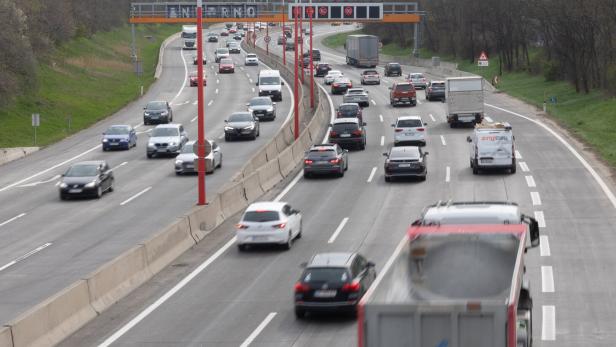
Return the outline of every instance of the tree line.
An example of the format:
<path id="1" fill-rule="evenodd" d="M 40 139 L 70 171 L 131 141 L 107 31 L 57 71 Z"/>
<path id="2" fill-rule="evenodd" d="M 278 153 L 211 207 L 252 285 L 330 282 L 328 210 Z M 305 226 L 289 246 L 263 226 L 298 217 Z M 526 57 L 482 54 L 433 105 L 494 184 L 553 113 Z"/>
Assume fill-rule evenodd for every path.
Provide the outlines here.
<path id="1" fill-rule="evenodd" d="M 13 97 L 31 88 L 35 88 L 37 83 L 37 61 L 43 61 L 53 51 L 54 47 L 76 37 L 91 35 L 98 31 L 104 31 L 126 23 L 129 13 L 130 0 L 0 0 L 0 104 L 5 104 Z"/>

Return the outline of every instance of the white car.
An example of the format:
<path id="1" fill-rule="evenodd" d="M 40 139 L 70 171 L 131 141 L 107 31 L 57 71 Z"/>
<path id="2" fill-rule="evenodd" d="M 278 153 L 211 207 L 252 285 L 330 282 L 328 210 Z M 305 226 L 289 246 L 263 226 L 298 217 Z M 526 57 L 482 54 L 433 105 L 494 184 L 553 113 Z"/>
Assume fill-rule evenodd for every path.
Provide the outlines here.
<path id="1" fill-rule="evenodd" d="M 290 249 L 294 240 L 301 238 L 302 228 L 302 217 L 300 212 L 284 202 L 257 202 L 250 205 L 244 213 L 240 221 L 236 226 L 236 242 L 240 251 L 244 251 L 247 245 L 275 244 L 282 245 L 287 249 Z"/>
<path id="2" fill-rule="evenodd" d="M 180 153 L 176 158 L 174 165 L 174 168 L 177 175 L 180 175 L 188 173 L 197 173 L 198 171 L 195 161 L 197 157 L 194 152 L 194 146 L 196 145 L 196 141 L 188 141 L 183 147 Z M 210 153 L 205 157 L 206 173 L 214 173 L 215 169 L 222 167 L 222 152 L 216 141 L 205 140 L 208 142 L 211 149 Z"/>
<path id="3" fill-rule="evenodd" d="M 326 85 L 329 85 L 333 83 L 335 79 L 344 75 L 341 71 L 337 70 L 330 70 L 326 76 L 324 77 L 324 81 Z"/>
<path id="4" fill-rule="evenodd" d="M 421 116 L 415 115 L 413 116 L 401 116 L 397 118 L 396 123 L 392 124 L 394 128 L 394 146 L 409 144 L 413 144 L 426 145 L 426 129 L 427 123 L 422 122 Z"/>
<path id="5" fill-rule="evenodd" d="M 370 101 L 368 96 L 368 92 L 362 88 L 349 88 L 346 93 L 343 97 L 343 103 L 356 103 L 363 107 L 369 107 Z"/>
<path id="6" fill-rule="evenodd" d="M 228 58 L 229 58 L 229 50 L 228 48 L 224 48 L 220 47 L 222 48 L 217 48 L 215 52 L 215 62 L 218 63 L 219 63 L 221 59 Z"/>
<path id="7" fill-rule="evenodd" d="M 245 65 L 247 66 L 251 65 L 255 65 L 255 66 L 259 64 L 259 60 L 257 55 L 253 53 L 248 53 L 246 56 L 245 61 Z"/>

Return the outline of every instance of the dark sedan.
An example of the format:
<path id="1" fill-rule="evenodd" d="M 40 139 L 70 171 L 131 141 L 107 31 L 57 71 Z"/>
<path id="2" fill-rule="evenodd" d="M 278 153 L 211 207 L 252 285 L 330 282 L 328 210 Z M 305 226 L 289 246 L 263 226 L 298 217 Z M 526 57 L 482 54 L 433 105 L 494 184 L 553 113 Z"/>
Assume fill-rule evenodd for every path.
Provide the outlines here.
<path id="1" fill-rule="evenodd" d="M 143 118 L 144 116 L 144 125 L 148 125 L 154 123 L 169 123 L 173 121 L 173 113 L 171 108 L 168 102 L 164 101 L 150 101 L 144 109 Z"/>
<path id="2" fill-rule="evenodd" d="M 225 140 L 228 141 L 238 138 L 249 138 L 254 140 L 259 136 L 260 132 L 259 121 L 252 113 L 246 112 L 237 112 L 232 114 L 225 122 L 224 133 L 225 131 Z"/>
<path id="3" fill-rule="evenodd" d="M 348 89 L 353 87 L 352 83 L 349 78 L 343 77 L 337 77 L 331 85 L 331 93 L 335 95 L 336 94 L 344 94 Z"/>
<path id="4" fill-rule="evenodd" d="M 273 121 L 276 117 L 276 103 L 272 101 L 269 96 L 264 96 L 260 97 L 253 97 L 247 105 L 249 113 L 250 112 L 261 121 L 267 119 Z"/>
<path id="5" fill-rule="evenodd" d="M 71 197 L 93 197 L 100 198 L 106 191 L 113 192 L 114 178 L 113 173 L 108 164 L 104 161 L 86 161 L 72 164 L 67 171 L 62 176 L 59 186 L 59 194 L 61 201 Z"/>
<path id="6" fill-rule="evenodd" d="M 315 77 L 323 77 L 332 69 L 329 63 L 318 63 L 315 67 Z"/>
<path id="7" fill-rule="evenodd" d="M 128 125 L 113 125 L 106 130 L 103 134 L 102 143 L 102 150 L 105 151 L 113 149 L 129 149 L 137 145 L 137 137 L 136 132 L 132 126 Z"/>
<path id="8" fill-rule="evenodd" d="M 322 144 L 320 145 L 313 145 L 309 150 L 305 152 L 304 160 L 303 173 L 304 177 L 308 178 L 315 174 L 335 174 L 340 177 L 344 176 L 345 171 L 348 170 L 348 150 L 342 149 L 338 144 Z"/>
<path id="9" fill-rule="evenodd" d="M 427 175 L 427 158 L 428 152 L 423 152 L 421 148 L 416 146 L 399 146 L 397 147 L 392 147 L 388 153 L 382 153 L 386 158 L 384 165 L 385 176 L 385 181 L 390 182 L 393 178 L 402 177 L 410 177 L 425 180 Z"/>

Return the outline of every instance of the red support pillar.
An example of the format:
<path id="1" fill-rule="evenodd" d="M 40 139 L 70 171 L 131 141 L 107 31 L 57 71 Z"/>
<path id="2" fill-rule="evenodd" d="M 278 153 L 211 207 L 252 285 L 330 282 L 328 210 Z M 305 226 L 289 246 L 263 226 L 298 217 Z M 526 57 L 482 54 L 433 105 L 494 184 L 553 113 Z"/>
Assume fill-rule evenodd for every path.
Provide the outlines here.
<path id="1" fill-rule="evenodd" d="M 198 138 L 197 142 L 198 178 L 198 205 L 206 205 L 207 203 L 206 194 L 205 169 L 205 132 L 204 95 L 203 52 L 203 39 L 202 8 L 202 0 L 197 0 L 197 48 L 198 70 L 198 104 Z"/>
<path id="2" fill-rule="evenodd" d="M 303 7 L 300 7 L 301 11 L 298 11 L 300 14 L 299 20 L 300 32 L 298 33 L 300 41 L 299 43 L 300 51 L 300 57 L 301 77 L 301 82 L 304 83 L 304 74 L 303 51 L 303 22 L 303 18 L 304 14 L 303 11 Z M 297 42 L 296 40 L 296 44 L 297 46 Z M 297 64 L 297 60 L 296 58 L 296 62 Z"/>
<path id="3" fill-rule="evenodd" d="M 314 9 L 312 6 L 308 8 L 308 13 L 310 17 L 310 22 L 309 26 L 310 34 L 310 48 L 309 52 L 310 62 L 310 105 L 313 110 L 315 106 L 314 99 L 314 73 L 313 54 L 312 56 L 313 50 L 313 21 Z"/>
<path id="4" fill-rule="evenodd" d="M 284 0 L 283 0 L 282 11 L 283 18 L 282 25 L 282 29 L 283 47 L 283 65 L 286 65 L 286 42 L 287 38 L 285 32 L 286 23 L 285 19 L 286 15 L 286 9 L 284 4 Z"/>
<path id="5" fill-rule="evenodd" d="M 269 31 L 269 23 L 265 23 L 267 24 L 266 29 L 266 53 L 269 57 L 269 46 L 270 42 Z"/>
<path id="6" fill-rule="evenodd" d="M 294 26 L 294 38 L 295 42 L 294 57 L 295 57 L 294 64 L 294 138 L 297 140 L 299 136 L 299 99 L 298 90 L 299 86 L 298 71 L 298 51 L 297 47 L 298 29 L 298 18 L 297 18 L 299 14 L 298 7 L 294 6 L 293 8 Z"/>

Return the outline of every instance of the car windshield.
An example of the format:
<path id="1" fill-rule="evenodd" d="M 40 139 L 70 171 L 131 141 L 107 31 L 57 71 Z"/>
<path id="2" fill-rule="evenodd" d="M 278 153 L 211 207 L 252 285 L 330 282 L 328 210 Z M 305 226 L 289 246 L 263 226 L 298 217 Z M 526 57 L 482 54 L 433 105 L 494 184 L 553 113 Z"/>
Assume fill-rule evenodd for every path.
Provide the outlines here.
<path id="1" fill-rule="evenodd" d="M 109 128 L 108 128 L 106 132 L 104 133 L 107 135 L 124 135 L 129 133 L 129 128 L 124 126 L 114 126 Z"/>
<path id="2" fill-rule="evenodd" d="M 339 77 L 335 79 L 334 82 L 340 84 L 346 84 L 350 83 L 350 80 L 346 78 L 342 77 Z"/>
<path id="3" fill-rule="evenodd" d="M 223 64 L 233 64 L 233 60 L 231 59 L 221 59 L 220 63 Z"/>
<path id="4" fill-rule="evenodd" d="M 276 211 L 248 211 L 244 213 L 243 221 L 248 222 L 270 222 L 279 220 L 279 213 Z"/>
<path id="5" fill-rule="evenodd" d="M 310 268 L 306 269 L 302 277 L 302 281 L 306 283 L 343 283 L 348 281 L 349 277 L 348 273 L 345 268 Z"/>
<path id="6" fill-rule="evenodd" d="M 410 77 L 412 79 L 420 79 L 425 77 L 421 74 L 411 74 Z"/>
<path id="7" fill-rule="evenodd" d="M 391 69 L 399 69 L 400 67 L 400 65 L 396 63 L 392 63 L 387 66 Z"/>
<path id="8" fill-rule="evenodd" d="M 410 91 L 412 90 L 412 86 L 409 84 L 400 84 L 395 87 L 396 92 L 397 91 Z"/>
<path id="9" fill-rule="evenodd" d="M 319 69 L 325 69 L 329 68 L 329 65 L 327 64 L 318 64 L 317 67 Z"/>
<path id="10" fill-rule="evenodd" d="M 182 147 L 181 153 L 194 153 L 193 149 L 194 143 L 188 143 Z"/>
<path id="11" fill-rule="evenodd" d="M 364 90 L 360 89 L 350 89 L 346 92 L 349 94 L 363 94 L 364 92 Z"/>
<path id="12" fill-rule="evenodd" d="M 258 106 L 271 105 L 272 103 L 270 98 L 268 97 L 266 98 L 255 98 L 251 100 L 249 105 L 252 106 Z"/>
<path id="13" fill-rule="evenodd" d="M 234 42 L 229 42 L 229 47 L 233 47 L 234 48 L 239 46 L 238 43 Z"/>
<path id="14" fill-rule="evenodd" d="M 152 137 L 162 137 L 179 136 L 179 130 L 176 128 L 155 128 L 152 132 Z"/>
<path id="15" fill-rule="evenodd" d="M 339 112 L 347 114 L 352 113 L 354 114 L 358 112 L 359 108 L 359 106 L 357 105 L 341 105 L 339 108 Z"/>
<path id="16" fill-rule="evenodd" d="M 65 174 L 66 177 L 89 177 L 96 176 L 98 173 L 98 166 L 96 165 L 74 165 L 69 168 Z"/>
<path id="17" fill-rule="evenodd" d="M 375 70 L 367 70 L 362 74 L 367 75 L 376 75 L 379 73 Z"/>
<path id="18" fill-rule="evenodd" d="M 279 85 L 280 83 L 280 78 L 276 76 L 272 77 L 261 77 L 259 81 L 259 84 L 262 85 Z"/>
<path id="19" fill-rule="evenodd" d="M 216 50 L 216 53 L 219 54 L 228 54 L 228 49 L 224 48 L 220 48 Z"/>
<path id="20" fill-rule="evenodd" d="M 237 114 L 232 114 L 229 118 L 228 122 L 248 122 L 253 121 L 253 116 L 249 113 L 235 113 Z"/>
<path id="21" fill-rule="evenodd" d="M 157 101 L 155 102 L 151 102 L 147 104 L 146 109 L 149 110 L 159 110 L 166 109 L 166 104 L 165 102 L 161 102 Z"/>
<path id="22" fill-rule="evenodd" d="M 250 58 L 255 58 L 258 56 L 255 54 L 247 54 L 247 56 L 245 57 Z"/>
<path id="23" fill-rule="evenodd" d="M 389 158 L 395 159 L 396 158 L 412 158 L 417 159 L 420 157 L 420 153 L 418 148 L 416 147 L 395 147 L 391 150 Z"/>
<path id="24" fill-rule="evenodd" d="M 402 120 L 398 120 L 397 127 L 421 127 L 423 126 L 421 120 L 417 119 L 400 119 Z"/>
<path id="25" fill-rule="evenodd" d="M 339 76 L 343 74 L 339 71 L 335 70 L 330 70 L 328 74 L 328 75 L 333 76 Z"/>
<path id="26" fill-rule="evenodd" d="M 333 125 L 332 130 L 339 133 L 351 132 L 357 130 L 358 130 L 358 124 L 356 123 L 338 123 Z"/>

